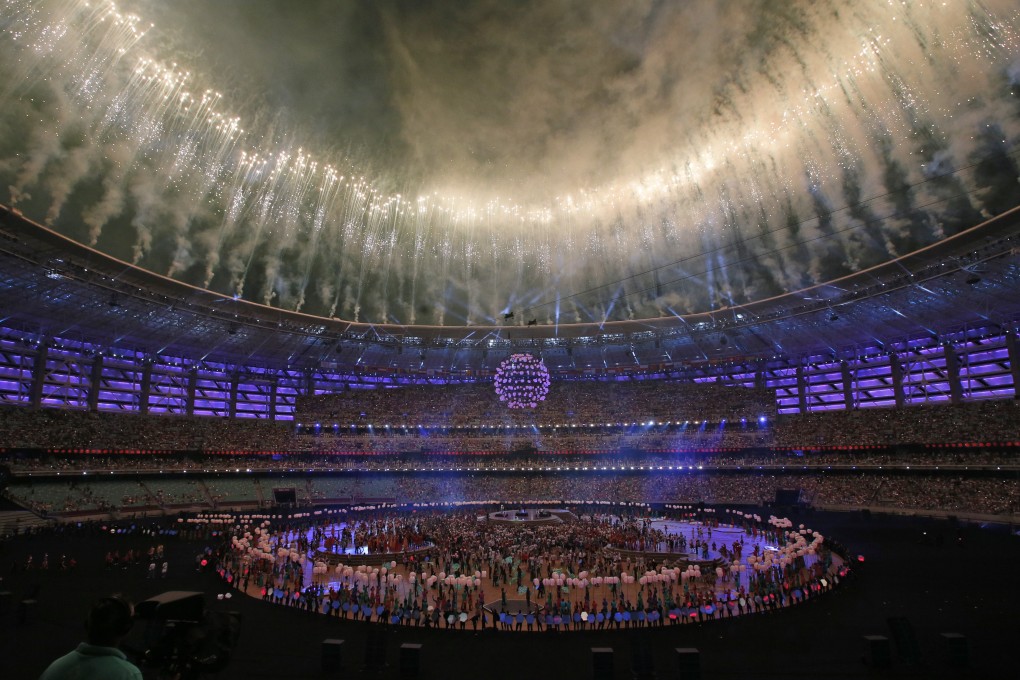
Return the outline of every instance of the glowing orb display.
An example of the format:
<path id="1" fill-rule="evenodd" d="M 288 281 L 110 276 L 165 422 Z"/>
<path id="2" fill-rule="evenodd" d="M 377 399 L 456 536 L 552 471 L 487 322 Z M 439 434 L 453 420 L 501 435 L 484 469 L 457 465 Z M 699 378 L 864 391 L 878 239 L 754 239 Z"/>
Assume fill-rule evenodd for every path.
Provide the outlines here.
<path id="1" fill-rule="evenodd" d="M 524 353 L 512 355 L 503 361 L 497 369 L 494 381 L 496 394 L 510 409 L 536 408 L 540 402 L 544 401 L 549 390 L 550 382 L 549 372 L 542 360 Z"/>

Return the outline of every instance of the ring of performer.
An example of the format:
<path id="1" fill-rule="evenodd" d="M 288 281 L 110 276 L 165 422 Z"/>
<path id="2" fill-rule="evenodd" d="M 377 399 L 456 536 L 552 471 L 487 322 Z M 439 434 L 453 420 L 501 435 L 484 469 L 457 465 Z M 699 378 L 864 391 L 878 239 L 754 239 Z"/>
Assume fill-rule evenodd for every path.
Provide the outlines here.
<path id="1" fill-rule="evenodd" d="M 255 551 L 236 538 L 243 525 L 235 527 L 232 549 L 224 552 L 219 571 L 231 584 L 267 601 L 317 611 L 327 616 L 387 624 L 461 629 L 487 627 L 513 631 L 610 629 L 678 625 L 789 607 L 831 589 L 850 573 L 849 561 L 814 532 L 794 531 L 745 518 L 727 525 L 707 516 L 662 519 L 587 515 L 553 523 L 512 521 L 508 524 L 489 521 L 500 512 L 480 517 L 462 513 L 438 512 L 412 515 L 397 512 L 331 527 L 313 522 L 260 533 L 260 545 L 274 549 Z M 328 538 L 347 529 L 382 535 L 376 546 L 405 545 L 407 550 L 364 554 L 326 551 Z M 526 519 L 538 518 L 542 510 L 529 510 Z M 500 592 L 499 600 L 486 599 L 487 592 Z"/>

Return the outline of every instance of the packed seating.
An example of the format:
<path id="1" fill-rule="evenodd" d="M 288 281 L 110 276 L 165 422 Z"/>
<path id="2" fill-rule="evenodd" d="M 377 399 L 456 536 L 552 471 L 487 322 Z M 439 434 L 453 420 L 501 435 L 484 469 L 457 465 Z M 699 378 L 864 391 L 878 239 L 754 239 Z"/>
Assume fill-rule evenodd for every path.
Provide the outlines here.
<path id="1" fill-rule="evenodd" d="M 607 382 L 590 381 L 554 383 L 538 409 L 509 410 L 500 402 L 490 383 L 459 385 L 411 385 L 385 389 L 350 389 L 337 393 L 297 398 L 296 418 L 305 423 L 331 424 L 421 425 L 428 427 L 467 427 L 502 424 L 535 424 L 539 425 L 609 423 L 657 421 L 707 421 L 713 423 L 755 420 L 762 416 L 773 417 L 776 411 L 774 395 L 767 390 L 728 385 L 672 382 Z"/>
<path id="2" fill-rule="evenodd" d="M 287 450 L 292 438 L 292 429 L 289 423 L 239 419 L 128 414 L 60 409 L 34 409 L 22 407 L 2 407 L 0 411 L 0 446 L 9 449 L 83 450 L 112 453 L 123 451 L 172 452 L 230 450 L 262 451 Z"/>
<path id="3" fill-rule="evenodd" d="M 849 507 L 876 506 L 999 514 L 1020 513 L 1020 481 L 1016 477 L 986 478 L 936 474 L 894 475 L 878 473 L 760 473 L 727 474 L 692 471 L 657 472 L 545 471 L 541 472 L 451 474 L 389 473 L 284 478 L 259 482 L 253 477 L 201 477 L 197 484 L 206 486 L 209 493 L 192 497 L 211 507 L 270 502 L 272 487 L 294 487 L 301 503 L 355 502 L 439 502 L 478 501 L 516 503 L 610 499 L 618 502 L 770 504 L 780 489 L 799 489 L 803 500 L 819 505 Z M 86 483 L 70 479 L 11 485 L 10 496 L 36 509 L 48 512 L 130 510 L 170 498 L 160 480 L 146 480 L 145 485 L 129 480 L 95 478 Z M 182 494 L 180 486 L 169 486 L 171 496 Z"/>
<path id="4" fill-rule="evenodd" d="M 297 427 L 295 423 L 175 416 L 152 416 L 16 407 L 0 407 L 0 462 L 12 475 L 11 495 L 28 506 L 50 513 L 168 510 L 178 507 L 271 504 L 274 483 L 296 487 L 298 503 L 364 499 L 516 501 L 597 498 L 650 502 L 769 502 L 778 488 L 801 488 L 804 498 L 821 505 L 927 508 L 995 514 L 1016 514 L 1020 404 L 1010 399 L 959 405 L 837 411 L 747 422 L 748 404 L 758 409 L 757 390 L 718 386 L 688 386 L 656 390 L 645 384 L 578 383 L 550 402 L 561 422 L 517 422 L 496 426 L 483 422 L 491 405 L 470 406 L 478 386 L 345 391 L 342 395 L 319 395 L 311 400 L 315 408 L 350 408 L 362 403 L 355 426 Z M 687 425 L 661 410 L 682 392 L 704 411 Z M 440 424 L 396 423 L 404 396 Z M 606 405 L 601 393 L 634 400 Z M 709 394 L 740 395 L 708 405 Z M 367 423 L 368 413 L 384 422 L 388 413 L 395 423 Z M 325 472 L 297 481 L 296 472 Z"/>
<path id="5" fill-rule="evenodd" d="M 831 411 L 782 417 L 775 429 L 774 446 L 781 448 L 805 448 L 874 445 L 885 446 L 899 444 L 939 444 L 961 442 L 998 442 L 1020 440 L 1020 400 L 996 400 L 956 405 L 910 406 L 899 409 L 866 409 L 843 411 Z"/>
<path id="6" fill-rule="evenodd" d="M 960 405 L 838 411 L 779 417 L 778 422 L 741 419 L 715 423 L 706 417 L 688 422 L 661 415 L 647 418 L 635 406 L 617 425 L 611 417 L 588 414 L 579 422 L 535 425 L 418 427 L 416 423 L 322 427 L 259 420 L 104 413 L 56 409 L 0 408 L 0 449 L 101 453 L 138 452 L 158 456 L 142 465 L 175 465 L 180 452 L 216 453 L 283 452 L 391 454 L 413 452 L 450 452 L 506 453 L 524 451 L 549 452 L 593 452 L 720 451 L 758 449 L 808 449 L 925 444 L 1014 442 L 1020 431 L 1020 404 L 1012 399 Z M 716 388 L 724 393 L 738 388 Z M 356 391 L 360 398 L 372 392 Z"/>
<path id="7" fill-rule="evenodd" d="M 296 433 L 297 450 L 323 452 L 395 453 L 413 451 L 444 452 L 508 452 L 528 450 L 555 452 L 585 451 L 662 450 L 683 451 L 694 450 L 742 449 L 770 446 L 772 437 L 771 431 L 754 425 L 704 429 L 675 426 L 648 427 L 639 425 L 627 427 L 586 427 L 579 431 L 575 428 L 561 431 L 518 430 L 501 432 L 485 431 L 471 431 L 452 434 L 447 431 L 424 432 L 413 429 L 386 430 L 354 433 L 312 432 L 301 430 Z"/>
<path id="8" fill-rule="evenodd" d="M 1020 469 L 1020 456 L 1015 448 L 985 447 L 949 448 L 901 447 L 896 449 L 814 450 L 743 450 L 723 452 L 646 452 L 548 453 L 487 454 L 422 453 L 393 455 L 304 453 L 270 455 L 250 454 L 241 455 L 195 454 L 183 456 L 22 453 L 0 455 L 0 464 L 7 466 L 15 477 L 24 476 L 45 477 L 78 472 L 131 474 L 185 472 L 222 473 L 319 471 L 324 472 L 364 471 L 427 472 L 445 471 L 571 470 L 683 469 L 799 469 L 936 467 L 969 469 Z"/>

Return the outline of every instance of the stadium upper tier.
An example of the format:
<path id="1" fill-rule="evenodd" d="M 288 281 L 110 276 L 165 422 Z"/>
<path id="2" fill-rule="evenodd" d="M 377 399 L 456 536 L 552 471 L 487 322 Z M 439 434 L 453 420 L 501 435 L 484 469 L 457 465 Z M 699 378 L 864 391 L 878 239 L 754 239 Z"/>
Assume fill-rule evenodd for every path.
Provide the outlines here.
<path id="1" fill-rule="evenodd" d="M 740 363 L 751 359 L 800 360 L 815 353 L 837 358 L 855 358 L 917 337 L 955 338 L 962 334 L 1014 329 L 1020 319 L 1020 273 L 1017 256 L 1020 209 L 1013 210 L 938 243 L 885 264 L 828 283 L 746 305 L 712 310 L 680 310 L 676 316 L 595 324 L 528 325 L 528 319 L 508 319 L 502 326 L 413 326 L 355 323 L 286 311 L 188 286 L 120 261 L 61 236 L 4 207 L 0 209 L 0 306 L 4 333 L 42 341 L 76 342 L 90 351 L 131 352 L 153 358 L 271 368 L 275 370 L 337 368 L 365 374 L 397 372 L 419 375 L 473 377 L 492 372 L 511 351 L 539 352 L 554 377 L 610 372 L 657 373 L 688 370 L 709 363 Z"/>

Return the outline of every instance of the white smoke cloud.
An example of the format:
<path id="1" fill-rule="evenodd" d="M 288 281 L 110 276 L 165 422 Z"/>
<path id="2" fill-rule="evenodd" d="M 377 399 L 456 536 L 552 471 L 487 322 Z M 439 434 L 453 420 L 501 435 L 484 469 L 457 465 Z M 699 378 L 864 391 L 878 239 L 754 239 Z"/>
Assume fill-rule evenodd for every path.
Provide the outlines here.
<path id="1" fill-rule="evenodd" d="M 14 183 L 9 186 L 11 205 L 15 207 L 19 202 L 29 200 L 31 196 L 26 189 L 36 184 L 45 167 L 59 152 L 61 145 L 60 135 L 56 130 L 48 129 L 36 129 L 29 140 L 29 149 L 26 160 L 22 163 Z"/>
<path id="2" fill-rule="evenodd" d="M 53 171 L 47 174 L 44 185 L 51 202 L 44 219 L 47 225 L 52 226 L 58 218 L 72 192 L 79 182 L 89 174 L 96 160 L 94 147 L 88 146 L 77 146 L 66 151 Z"/>
<path id="3" fill-rule="evenodd" d="M 676 293 L 692 311 L 826 278 L 912 248 L 944 233 L 942 210 L 957 229 L 1005 189 L 979 186 L 972 172 L 938 184 L 938 168 L 964 169 L 995 146 L 975 130 L 1000 130 L 1003 149 L 1020 138 L 1015 99 L 1020 21 L 1013 2 L 990 0 L 982 5 L 744 0 L 706 2 L 537 0 L 510 5 L 494 0 L 453 7 L 437 3 L 343 5 L 320 0 L 253 13 L 243 0 L 147 6 L 160 26 L 139 48 L 107 61 L 86 62 L 112 34 L 68 19 L 68 38 L 47 44 L 42 22 L 24 24 L 25 41 L 0 44 L 0 73 L 8 78 L 0 177 L 15 202 L 78 234 L 83 223 L 93 245 L 133 229 L 132 257 L 206 284 L 229 280 L 230 291 L 258 290 L 257 298 L 287 306 L 378 320 L 476 322 L 491 319 L 512 295 L 553 321 L 551 299 L 579 297 L 561 306 L 560 319 L 631 318 L 662 310 L 663 294 Z M 146 81 L 133 70 L 141 56 L 193 69 L 191 80 L 175 89 L 199 96 L 205 87 L 223 87 L 249 131 L 233 139 L 173 97 L 162 99 L 165 80 Z M 331 160 L 347 179 L 320 211 L 318 175 L 295 161 L 317 143 L 342 151 L 312 153 L 316 164 Z M 904 201 L 890 198 L 848 210 L 847 206 L 923 180 Z M 407 197 L 434 189 L 452 193 L 421 208 Z M 83 2 L 39 3 L 53 15 L 82 11 Z M 949 209 L 947 201 L 964 190 L 972 193 Z M 657 269 L 659 278 L 632 276 Z M 610 304 L 621 281 L 624 295 Z"/>

